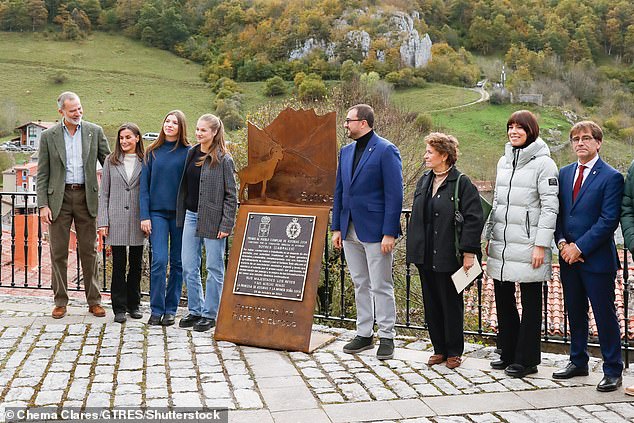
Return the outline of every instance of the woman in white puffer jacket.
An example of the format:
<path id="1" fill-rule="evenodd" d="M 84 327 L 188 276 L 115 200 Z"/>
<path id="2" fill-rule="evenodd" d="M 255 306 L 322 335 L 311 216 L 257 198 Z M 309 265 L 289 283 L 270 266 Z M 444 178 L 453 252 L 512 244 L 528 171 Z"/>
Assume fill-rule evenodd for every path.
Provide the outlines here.
<path id="1" fill-rule="evenodd" d="M 551 278 L 551 248 L 558 210 L 558 168 L 550 156 L 549 148 L 539 136 L 539 128 L 536 118 L 530 111 L 522 110 L 512 114 L 507 123 L 508 142 L 505 146 L 505 155 L 498 161 L 493 209 L 487 224 L 486 237 L 488 241 L 487 273 L 494 281 L 498 323 L 498 346 L 502 351 L 500 359 L 492 362 L 491 366 L 496 369 L 504 369 L 507 375 L 520 378 L 537 371 L 537 366 L 541 360 L 540 338 L 541 334 L 542 283 Z M 522 315 L 520 319 L 515 298 L 515 282 L 519 282 L 522 304 Z"/>

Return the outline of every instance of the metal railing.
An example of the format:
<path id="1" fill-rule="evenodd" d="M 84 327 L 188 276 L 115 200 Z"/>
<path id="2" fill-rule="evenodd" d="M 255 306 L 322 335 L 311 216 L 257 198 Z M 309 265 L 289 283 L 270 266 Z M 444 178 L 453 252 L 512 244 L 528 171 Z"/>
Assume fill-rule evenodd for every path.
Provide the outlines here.
<path id="1" fill-rule="evenodd" d="M 49 252 L 45 251 L 47 242 L 46 229 L 42 227 L 35 203 L 35 192 L 1 192 L 0 197 L 2 204 L 2 231 L 0 235 L 0 288 L 50 289 L 50 278 L 46 278 L 50 270 Z M 318 294 L 318 304 L 314 317 L 327 323 L 354 325 L 354 295 L 349 275 L 346 269 L 344 252 L 333 249 L 327 232 L 322 267 L 322 272 Z M 422 300 L 420 296 L 420 280 L 411 270 L 411 265 L 405 263 L 404 257 L 405 243 L 411 212 L 403 209 L 402 217 L 405 234 L 397 243 L 395 250 L 395 262 L 394 271 L 398 313 L 397 328 L 419 331 L 427 329 L 422 312 Z M 495 337 L 494 325 L 484 317 L 484 313 L 492 299 L 485 295 L 485 285 L 489 286 L 489 280 L 478 278 L 465 295 L 465 334 L 486 337 Z M 625 353 L 625 363 L 629 366 L 629 352 L 634 350 L 631 340 L 634 334 L 630 332 L 629 301 L 629 267 L 627 250 L 623 248 L 623 271 L 617 275 L 617 290 L 623 302 L 616 305 L 622 310 L 620 320 L 622 327 L 622 349 Z M 543 283 L 543 343 L 569 344 L 567 313 L 562 296 L 563 312 L 559 330 L 553 331 L 549 329 L 558 325 L 549 321 L 550 289 L 560 282 L 553 280 Z M 74 251 L 69 256 L 69 290 L 83 290 L 79 253 L 75 243 Z M 109 292 L 110 261 L 104 247 L 100 254 L 100 269 L 99 276 L 103 292 Z M 149 288 L 149 264 L 151 260 L 151 248 L 146 248 L 142 285 Z M 598 346 L 596 340 L 591 339 L 589 345 Z M 225 263 L 228 258 L 228 242 Z"/>

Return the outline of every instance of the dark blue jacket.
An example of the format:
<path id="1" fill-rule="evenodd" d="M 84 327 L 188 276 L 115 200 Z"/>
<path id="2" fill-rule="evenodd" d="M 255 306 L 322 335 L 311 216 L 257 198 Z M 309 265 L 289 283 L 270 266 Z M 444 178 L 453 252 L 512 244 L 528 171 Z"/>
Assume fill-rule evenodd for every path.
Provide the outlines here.
<path id="1" fill-rule="evenodd" d="M 577 166 L 576 162 L 562 168 L 559 175 L 559 198 L 560 206 L 555 234 L 556 243 L 563 238 L 568 242 L 574 242 L 582 252 L 582 256 L 585 262 L 572 264 L 588 272 L 599 273 L 614 272 L 620 267 L 614 240 L 614 233 L 619 223 L 624 185 L 623 176 L 615 169 L 599 158 L 583 184 L 574 204 L 572 198 L 573 184 Z M 568 266 L 560 257 L 561 266 Z"/>

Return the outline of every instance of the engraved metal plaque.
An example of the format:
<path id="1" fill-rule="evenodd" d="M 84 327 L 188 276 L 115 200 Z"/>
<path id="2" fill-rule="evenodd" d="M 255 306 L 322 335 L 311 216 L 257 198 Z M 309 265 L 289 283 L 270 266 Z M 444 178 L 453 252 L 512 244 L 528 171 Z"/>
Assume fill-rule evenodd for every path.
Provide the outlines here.
<path id="1" fill-rule="evenodd" d="M 284 214 L 249 213 L 245 232 L 243 238 L 233 291 L 234 294 L 256 296 L 299 301 L 303 300 L 306 278 L 309 262 L 315 224 L 315 216 Z"/>

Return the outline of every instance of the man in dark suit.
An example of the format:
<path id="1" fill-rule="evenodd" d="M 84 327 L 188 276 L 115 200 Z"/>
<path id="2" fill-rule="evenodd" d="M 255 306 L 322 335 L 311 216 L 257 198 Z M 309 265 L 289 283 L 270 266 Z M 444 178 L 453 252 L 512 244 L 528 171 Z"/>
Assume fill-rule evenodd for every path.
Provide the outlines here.
<path id="1" fill-rule="evenodd" d="M 613 236 L 619 222 L 624 183 L 622 175 L 598 157 L 603 137 L 602 129 L 595 122 L 583 121 L 574 125 L 570 132 L 570 141 L 579 161 L 562 168 L 560 172 L 560 208 L 555 235 L 560 253 L 561 278 L 570 326 L 571 338 L 570 361 L 566 367 L 553 373 L 553 378 L 562 379 L 587 375 L 589 357 L 587 352 L 588 326 L 588 299 L 591 303 L 597 325 L 600 346 L 604 362 L 603 366 L 604 376 L 596 389 L 602 392 L 615 391 L 622 383 L 622 372 L 623 366 L 620 349 L 620 330 L 615 307 L 615 278 L 619 263 Z"/>
<path id="2" fill-rule="evenodd" d="M 396 237 L 400 234 L 400 219 L 403 197 L 402 166 L 398 148 L 373 132 L 374 112 L 370 106 L 359 103 L 348 110 L 344 125 L 348 137 L 355 140 L 340 150 L 333 209 L 332 232 L 333 245 L 338 248 L 343 246 L 348 266 L 355 288 L 355 298 L 357 314 L 357 336 L 342 348 L 344 352 L 352 354 L 373 348 L 373 326 L 376 318 L 380 343 L 376 358 L 383 360 L 393 358 L 396 312 L 392 272 L 393 250 Z"/>
<path id="3" fill-rule="evenodd" d="M 55 306 L 52 312 L 52 317 L 61 318 L 65 316 L 68 302 L 67 272 L 68 250 L 71 226 L 74 221 L 79 248 L 79 252 L 87 301 L 89 306 L 89 312 L 98 317 L 105 317 L 105 311 L 101 305 L 101 297 L 97 280 L 96 238 L 97 234 L 96 221 L 98 205 L 98 184 L 96 172 L 97 160 L 103 165 L 104 159 L 110 152 L 109 145 L 101 127 L 82 120 L 83 111 L 79 97 L 74 92 L 64 92 L 58 98 L 57 103 L 59 112 L 62 117 L 61 122 L 43 132 L 40 143 L 38 157 L 37 188 L 38 205 L 42 222 L 49 225 L 49 237 L 52 267 L 52 287 L 54 294 Z"/>

